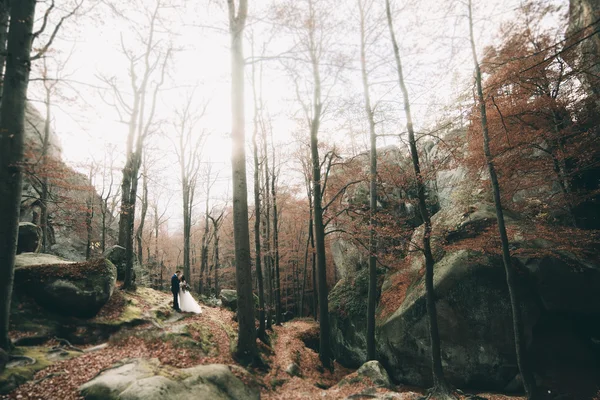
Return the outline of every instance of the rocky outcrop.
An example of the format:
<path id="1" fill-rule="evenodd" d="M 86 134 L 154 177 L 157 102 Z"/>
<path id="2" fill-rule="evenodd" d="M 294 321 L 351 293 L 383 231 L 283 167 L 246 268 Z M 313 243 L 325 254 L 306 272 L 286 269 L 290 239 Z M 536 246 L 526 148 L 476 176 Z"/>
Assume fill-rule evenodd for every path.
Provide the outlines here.
<path id="1" fill-rule="evenodd" d="M 42 234 L 40 227 L 32 223 L 26 222 L 20 222 L 19 225 L 18 235 L 17 250 L 17 254 L 28 252 L 35 253 L 39 252 L 41 248 L 42 242 L 41 238 Z"/>
<path id="2" fill-rule="evenodd" d="M 201 365 L 184 369 L 179 369 L 161 365 L 157 359 L 147 360 L 139 359 L 125 361 L 118 365 L 104 371 L 96 377 L 79 388 L 82 397 L 87 400 L 108 400 L 112 399 L 131 400 L 187 400 L 198 399 L 231 400 L 247 400 L 260 399 L 259 389 L 248 387 L 238 376 L 249 375 L 246 371 L 238 367 L 215 364 Z"/>
<path id="3" fill-rule="evenodd" d="M 48 185 L 51 201 L 47 201 L 48 222 L 47 229 L 48 238 L 46 252 L 71 260 L 84 261 L 87 248 L 87 238 L 86 215 L 91 197 L 91 205 L 95 212 L 92 221 L 92 255 L 97 257 L 101 233 L 100 198 L 91 186 L 87 175 L 76 171 L 62 160 L 60 143 L 54 131 L 50 131 L 48 146 L 46 150 L 46 161 L 42 164 L 42 140 L 45 128 L 44 117 L 29 103 L 26 108 L 25 143 L 26 170 L 23 177 L 20 221 L 41 225 L 42 205 L 41 195 L 44 183 Z M 107 218 L 108 236 L 110 240 L 113 232 L 111 228 L 114 218 L 109 212 Z"/>
<path id="4" fill-rule="evenodd" d="M 24 253 L 15 257 L 15 289 L 31 297 L 42 307 L 62 315 L 88 318 L 95 316 L 102 307 L 110 298 L 115 287 L 116 279 L 116 268 L 109 260 L 100 259 L 84 262 L 72 262 L 47 254 Z"/>
<path id="5" fill-rule="evenodd" d="M 362 268 L 352 276 L 341 279 L 331 291 L 329 295 L 329 309 L 332 350 L 334 358 L 343 365 L 350 367 L 357 368 L 366 360 L 366 322 L 368 287 L 368 268 Z"/>
<path id="6" fill-rule="evenodd" d="M 565 57 L 570 66 L 576 71 L 587 90 L 595 95 L 597 99 L 600 98 L 600 90 L 599 86 L 600 80 L 600 34 L 598 28 L 598 20 L 600 17 L 600 4 L 594 0 L 571 0 L 569 8 L 569 20 L 567 30 L 565 34 L 566 38 L 566 45 L 574 46 L 573 51 L 565 53 Z"/>
<path id="7" fill-rule="evenodd" d="M 470 249 L 482 247 L 481 241 L 489 241 L 494 234 L 495 216 L 493 205 L 478 202 L 465 210 L 449 207 L 433 216 L 433 249 L 436 260 L 434 286 L 436 291 L 438 319 L 445 373 L 452 383 L 458 386 L 503 390 L 518 374 L 514 349 L 511 309 L 501 257 Z M 594 362 L 593 337 L 600 337 L 600 301 L 600 269 L 596 263 L 564 251 L 555 251 L 552 243 L 540 239 L 526 240 L 524 223 L 518 215 L 506 212 L 512 249 L 517 255 L 512 261 L 519 271 L 519 288 L 522 298 L 527 345 L 537 363 L 560 354 L 562 362 Z M 424 261 L 417 251 L 404 261 L 403 270 L 388 273 L 383 284 L 377 317 L 377 339 L 379 358 L 394 380 L 425 387 L 431 384 L 431 364 L 423 272 Z M 336 360 L 353 367 L 365 360 L 364 348 L 366 300 L 366 277 L 359 271 L 352 286 L 342 280 L 331 292 L 332 305 L 354 303 L 354 307 L 345 307 L 343 312 L 332 312 L 332 345 Z M 418 242 L 422 234 L 421 227 L 414 233 L 413 242 Z M 548 352 L 548 348 L 566 347 L 570 350 Z M 340 302 L 342 283 L 348 298 Z M 492 236 L 484 236 L 489 229 Z"/>

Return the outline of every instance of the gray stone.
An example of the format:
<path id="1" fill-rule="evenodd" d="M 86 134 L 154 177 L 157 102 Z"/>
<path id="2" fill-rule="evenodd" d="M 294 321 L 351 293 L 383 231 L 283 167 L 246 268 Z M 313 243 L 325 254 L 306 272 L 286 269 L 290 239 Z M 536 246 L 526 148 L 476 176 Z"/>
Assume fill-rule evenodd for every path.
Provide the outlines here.
<path id="1" fill-rule="evenodd" d="M 370 379 L 376 386 L 388 388 L 392 386 L 389 375 L 385 369 L 380 362 L 375 360 L 372 360 L 365 363 L 359 368 L 357 372 L 358 376 L 366 377 Z"/>
<path id="2" fill-rule="evenodd" d="M 223 307 L 229 309 L 234 312 L 237 311 L 237 293 L 235 290 L 229 289 L 221 289 L 219 296 L 220 301 L 221 299 L 222 305 Z"/>
<path id="3" fill-rule="evenodd" d="M 334 358 L 343 365 L 348 367 L 357 368 L 366 360 L 366 321 L 368 286 L 368 268 L 362 268 L 353 277 L 340 280 L 330 292 L 329 297 L 329 304 L 331 341 Z"/>
<path id="4" fill-rule="evenodd" d="M 505 281 L 503 265 L 499 258 L 492 258 L 469 250 L 460 250 L 446 254 L 435 266 L 434 287 L 436 293 L 439 329 L 442 346 L 442 359 L 445 374 L 452 383 L 460 387 L 485 387 L 501 389 L 518 371 L 514 354 L 511 307 Z M 390 373 L 396 380 L 421 386 L 428 386 L 432 383 L 428 323 L 425 300 L 424 278 L 420 278 L 407 293 L 406 298 L 396 311 L 378 324 L 378 350 Z M 526 340 L 531 342 L 533 326 L 539 317 L 539 310 L 522 285 L 523 294 L 523 306 Z"/>
<path id="5" fill-rule="evenodd" d="M 102 259 L 93 260 L 86 262 L 75 263 L 47 254 L 24 253 L 16 256 L 15 267 L 15 287 L 19 290 L 33 298 L 38 304 L 45 308 L 63 315 L 81 317 L 94 317 L 109 299 L 113 292 L 116 282 L 116 269 L 110 261 Z"/>
<path id="6" fill-rule="evenodd" d="M 162 365 L 155 359 L 151 360 L 137 359 L 127 361 L 122 364 L 104 371 L 96 377 L 79 388 L 80 394 L 87 400 L 113 399 L 126 400 L 193 400 L 198 399 L 231 400 L 252 400 L 261 398 L 258 389 L 246 386 L 231 370 L 235 369 L 238 374 L 248 374 L 240 368 L 217 364 L 201 365 L 185 369 L 179 369 Z"/>
<path id="7" fill-rule="evenodd" d="M 293 377 L 294 376 L 301 376 L 301 370 L 299 366 L 296 363 L 292 362 L 287 366 L 286 371 L 287 374 Z"/>
<path id="8" fill-rule="evenodd" d="M 41 228 L 34 224 L 29 222 L 20 222 L 19 225 L 18 235 L 17 250 L 17 254 L 25 253 L 26 252 L 37 253 L 40 251 L 42 243 L 42 235 Z"/>

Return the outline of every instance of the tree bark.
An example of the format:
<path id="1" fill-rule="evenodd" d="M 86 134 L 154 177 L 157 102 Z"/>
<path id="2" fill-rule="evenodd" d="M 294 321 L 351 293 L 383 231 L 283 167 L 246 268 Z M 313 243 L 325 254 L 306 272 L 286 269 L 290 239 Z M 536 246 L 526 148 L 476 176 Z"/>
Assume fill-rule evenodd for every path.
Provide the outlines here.
<path id="1" fill-rule="evenodd" d="M 264 214 L 265 218 L 264 225 L 264 238 L 263 242 L 265 246 L 264 257 L 265 277 L 267 281 L 266 324 L 266 329 L 272 329 L 272 312 L 274 299 L 273 282 L 272 278 L 273 274 L 271 248 L 271 200 L 269 188 L 269 163 L 266 131 L 262 127 L 262 141 L 264 162 L 264 186 L 263 194 L 265 201 Z"/>
<path id="2" fill-rule="evenodd" d="M 210 175 L 207 179 L 206 197 L 205 206 L 205 223 L 203 235 L 201 245 L 201 263 L 199 283 L 199 293 L 203 295 L 205 290 L 204 285 L 204 275 L 206 271 L 208 262 L 208 247 L 209 225 L 209 204 L 210 182 Z"/>
<path id="3" fill-rule="evenodd" d="M 278 214 L 276 190 L 275 150 L 273 138 L 271 136 L 272 156 L 271 194 L 273 205 L 273 243 L 274 255 L 275 303 L 275 311 L 276 315 L 275 320 L 276 325 L 281 325 L 282 320 L 281 297 L 280 265 L 279 246 Z"/>
<path id="4" fill-rule="evenodd" d="M 470 41 L 474 65 L 478 100 L 480 109 L 483 140 L 483 147 L 492 187 L 499 234 L 502 246 L 502 256 L 508 289 L 511 302 L 513 329 L 517 362 L 528 399 L 533 400 L 539 398 L 533 373 L 527 354 L 522 312 L 520 306 L 521 302 L 517 285 L 517 277 L 511 262 L 508 237 L 506 230 L 500 193 L 500 188 L 489 145 L 489 137 L 485 99 L 483 93 L 481 72 L 476 51 L 473 27 L 472 2 L 468 1 Z"/>
<path id="5" fill-rule="evenodd" d="M 257 134 L 258 136 L 258 109 L 254 71 L 254 66 L 252 70 L 254 103 L 255 104 L 254 115 L 254 128 L 252 140 L 253 146 L 254 172 L 253 176 L 254 180 L 254 197 L 255 215 L 254 228 L 255 250 L 255 259 L 258 291 L 259 303 L 259 327 L 257 335 L 259 339 L 263 340 L 267 337 L 266 333 L 264 287 L 263 277 L 261 261 L 262 257 L 261 251 L 260 230 L 261 209 L 260 200 L 260 167 L 258 153 Z"/>
<path id="6" fill-rule="evenodd" d="M 232 170 L 233 192 L 233 215 L 236 273 L 236 286 L 238 298 L 238 309 L 237 313 L 239 328 L 237 347 L 235 355 L 238 360 L 244 363 L 253 362 L 257 356 L 256 335 L 252 286 L 250 246 L 248 220 L 245 143 L 244 120 L 244 70 L 243 37 L 248 7 L 247 0 L 239 0 L 239 8 L 236 15 L 235 0 L 228 0 L 229 20 L 231 43 L 231 63 L 232 139 Z"/>
<path id="7" fill-rule="evenodd" d="M 42 143 L 42 151 L 41 155 L 42 173 L 41 179 L 40 206 L 40 228 L 42 232 L 42 252 L 46 253 L 50 250 L 49 235 L 49 228 L 48 224 L 49 220 L 48 203 L 50 195 L 49 181 L 47 171 L 48 151 L 51 129 L 50 123 L 51 117 L 51 96 L 50 89 L 45 85 L 46 93 L 45 100 L 46 112 L 44 124 L 44 133 Z M 47 71 L 44 58 L 44 72 L 48 72 Z"/>
<path id="8" fill-rule="evenodd" d="M 313 89 L 312 118 L 310 122 L 310 144 L 312 167 L 313 188 L 314 226 L 316 249 L 316 259 L 319 311 L 320 343 L 319 355 L 321 361 L 326 368 L 333 368 L 330 341 L 330 329 L 328 307 L 327 270 L 325 248 L 325 228 L 323 219 L 321 175 L 321 165 L 318 147 L 318 135 L 320 126 L 322 109 L 321 86 L 317 45 L 315 41 L 315 30 L 311 28 L 308 33 L 309 39 L 309 54 L 311 62 L 313 79 Z M 309 1 L 310 15 L 314 18 L 313 4 Z"/>
<path id="9" fill-rule="evenodd" d="M 143 265 L 143 233 L 148 207 L 148 172 L 146 166 L 144 166 L 144 170 L 142 178 L 142 188 L 141 209 L 139 225 L 138 225 L 136 233 L 137 249 L 137 254 L 140 265 Z"/>
<path id="10" fill-rule="evenodd" d="M 406 126 L 409 138 L 409 144 L 417 188 L 419 210 L 424 223 L 424 230 L 422 242 L 425 261 L 425 268 L 426 302 L 429 324 L 432 363 L 433 383 L 432 398 L 454 398 L 444 375 L 441 359 L 441 350 L 433 279 L 435 261 L 432 253 L 430 240 L 431 232 L 431 222 L 425 196 L 425 180 L 421 173 L 419 156 L 417 150 L 408 93 L 404 80 L 401 59 L 393 27 L 390 5 L 390 0 L 386 0 L 386 15 L 396 63 L 399 83 L 403 96 L 405 113 L 407 122 Z"/>
<path id="11" fill-rule="evenodd" d="M 95 190 L 92 181 L 94 168 L 93 164 L 90 169 L 88 180 L 89 186 L 89 193 L 86 200 L 86 229 L 87 233 L 86 254 L 86 260 L 90 260 L 92 256 L 92 243 L 93 225 L 92 225 L 94 214 L 94 198 Z"/>
<path id="12" fill-rule="evenodd" d="M 25 110 L 29 78 L 32 41 L 32 32 L 35 15 L 36 0 L 21 0 L 12 4 L 7 46 L 6 71 L 4 78 L 3 99 L 0 108 L 0 305 L 0 348 L 9 351 L 11 347 L 11 342 L 8 336 L 11 300 L 14 276 L 14 266 L 19 224 L 22 183 L 22 165 L 24 149 L 24 132 Z"/>
<path id="13" fill-rule="evenodd" d="M 220 262 L 219 257 L 219 233 L 218 235 L 219 227 L 219 223 L 218 219 L 213 219 L 214 239 L 213 245 L 214 269 L 214 277 L 215 297 L 218 298 L 220 290 L 219 285 L 218 271 Z"/>
<path id="14" fill-rule="evenodd" d="M 377 261 L 376 257 L 377 247 L 375 227 L 375 215 L 377 211 L 377 160 L 376 139 L 374 115 L 369 92 L 369 85 L 366 61 L 366 50 L 365 13 L 363 0 L 358 0 L 358 4 L 360 15 L 360 34 L 361 44 L 360 48 L 361 62 L 361 71 L 363 88 L 365 112 L 369 123 L 370 143 L 370 172 L 369 176 L 370 186 L 370 212 L 369 235 L 369 278 L 367 312 L 367 361 L 377 359 L 376 351 L 375 332 L 375 320 L 377 288 Z"/>

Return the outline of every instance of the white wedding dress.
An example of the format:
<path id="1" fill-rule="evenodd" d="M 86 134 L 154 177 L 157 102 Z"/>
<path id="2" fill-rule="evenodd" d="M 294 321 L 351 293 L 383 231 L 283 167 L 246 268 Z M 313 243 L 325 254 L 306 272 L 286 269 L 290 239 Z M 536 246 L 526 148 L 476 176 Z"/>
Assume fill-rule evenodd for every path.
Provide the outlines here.
<path id="1" fill-rule="evenodd" d="M 179 306 L 182 312 L 190 312 L 198 314 L 201 314 L 202 312 L 200 305 L 197 303 L 189 291 L 184 291 L 180 289 L 179 294 Z"/>

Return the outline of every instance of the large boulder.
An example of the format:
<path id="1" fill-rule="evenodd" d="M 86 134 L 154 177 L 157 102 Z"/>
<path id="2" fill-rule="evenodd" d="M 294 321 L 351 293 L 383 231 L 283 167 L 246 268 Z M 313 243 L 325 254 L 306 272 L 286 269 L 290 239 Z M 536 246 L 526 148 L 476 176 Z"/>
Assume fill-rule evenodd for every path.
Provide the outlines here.
<path id="1" fill-rule="evenodd" d="M 329 306 L 331 341 L 334 358 L 343 365 L 357 369 L 366 359 L 366 325 L 368 282 L 368 268 L 362 268 L 354 276 L 341 279 L 331 291 L 329 295 Z"/>
<path id="2" fill-rule="evenodd" d="M 133 359 L 104 371 L 90 381 L 81 386 L 79 390 L 83 398 L 87 400 L 110 400 L 114 399 L 127 400 L 191 400 L 200 399 L 223 400 L 252 400 L 261 398 L 258 389 L 247 387 L 237 375 L 248 375 L 242 368 L 217 364 L 199 365 L 191 368 L 179 369 L 161 365 L 157 360 Z"/>
<path id="3" fill-rule="evenodd" d="M 387 372 L 380 362 L 375 360 L 371 360 L 363 364 L 357 371 L 357 375 L 360 377 L 365 377 L 371 380 L 376 386 L 388 388 L 392 386 L 390 378 Z"/>
<path id="4" fill-rule="evenodd" d="M 502 389 L 518 372 L 514 351 L 511 308 L 501 259 L 466 250 L 461 250 L 450 252 L 435 264 L 434 286 L 437 300 L 438 321 L 445 373 L 452 383 L 460 387 L 480 387 Z M 424 276 L 415 282 L 398 309 L 390 315 L 379 321 L 378 334 L 379 353 L 391 374 L 396 380 L 423 386 L 430 385 L 432 381 L 430 347 Z M 525 330 L 527 341 L 531 342 L 533 326 L 540 315 L 534 301 L 521 284 L 520 291 L 524 296 L 523 309 L 526 323 Z M 392 286 L 388 290 L 395 291 Z"/>
<path id="5" fill-rule="evenodd" d="M 42 233 L 41 228 L 34 224 L 29 222 L 20 222 L 19 225 L 18 235 L 17 250 L 17 254 L 25 253 L 26 252 L 37 253 L 40 251 L 42 243 Z"/>
<path id="6" fill-rule="evenodd" d="M 102 307 L 108 301 L 114 290 L 116 281 L 116 268 L 109 260 L 99 259 L 83 262 L 71 262 L 52 255 L 44 254 L 24 253 L 16 256 L 15 267 L 15 287 L 31 297 L 42 307 L 66 316 L 87 317 L 94 317 Z"/>
<path id="7" fill-rule="evenodd" d="M 443 363 L 447 377 L 456 386 L 503 390 L 518 374 L 514 345 L 511 308 L 502 260 L 499 254 L 493 254 L 495 235 L 495 213 L 492 204 L 478 203 L 464 209 L 448 207 L 433 216 L 432 249 L 436 260 L 434 280 Z M 592 363 L 598 352 L 593 345 L 600 336 L 600 269 L 597 263 L 565 251 L 558 251 L 555 245 L 540 238 L 527 239 L 526 225 L 517 214 L 505 212 L 514 266 L 519 272 L 517 289 L 521 295 L 521 308 L 524 316 L 526 345 L 537 366 L 543 368 L 546 362 L 580 365 Z M 426 310 L 423 255 L 414 248 L 399 270 L 391 271 L 386 275 L 377 312 L 377 339 L 379 358 L 394 380 L 421 386 L 432 384 L 428 323 Z M 352 280 L 341 280 L 331 292 L 332 348 L 337 361 L 356 368 L 365 358 L 366 273 L 359 271 Z M 415 231 L 412 242 L 419 243 L 424 232 L 421 227 Z M 491 243 L 492 252 L 473 251 L 485 247 L 485 243 Z M 558 349 L 548 353 L 547 348 Z"/>
<path id="8" fill-rule="evenodd" d="M 126 263 L 126 256 L 125 258 L 126 251 L 124 247 L 115 245 L 104 251 L 103 257 L 107 259 L 113 263 L 117 269 L 117 280 L 124 281 L 125 277 Z M 141 285 L 146 285 L 149 277 L 146 271 L 144 271 L 140 264 L 136 254 L 134 252 L 133 269 L 133 279 L 136 284 Z"/>

